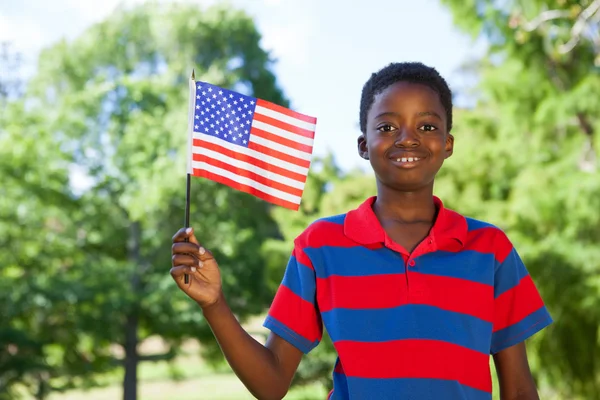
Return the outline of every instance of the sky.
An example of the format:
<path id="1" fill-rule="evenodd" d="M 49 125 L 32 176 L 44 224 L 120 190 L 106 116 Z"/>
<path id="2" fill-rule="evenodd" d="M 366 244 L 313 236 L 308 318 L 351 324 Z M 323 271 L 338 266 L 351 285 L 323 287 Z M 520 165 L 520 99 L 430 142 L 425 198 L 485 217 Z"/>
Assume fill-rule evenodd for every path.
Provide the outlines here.
<path id="1" fill-rule="evenodd" d="M 475 45 L 471 39 L 454 28 L 451 15 L 437 0 L 354 0 L 353 4 L 347 0 L 229 0 L 230 6 L 244 9 L 253 17 L 262 36 L 262 45 L 277 61 L 273 67 L 279 84 L 290 101 L 292 109 L 317 118 L 314 153 L 320 156 L 332 151 L 338 164 L 345 170 L 357 167 L 366 169 L 365 161 L 359 158 L 356 149 L 356 139 L 360 132 L 358 128 L 359 104 L 362 86 L 372 73 L 391 62 L 404 61 L 420 61 L 437 69 L 447 80 L 456 94 L 464 83 L 458 69 L 481 51 L 481 45 Z M 105 19 L 123 0 L 0 0 L 0 42 L 10 41 L 15 49 L 24 55 L 26 76 L 34 75 L 37 56 L 40 50 L 63 38 L 73 39 L 91 25 Z M 217 0 L 182 0 L 208 6 Z M 143 2 L 143 0 L 125 0 L 126 4 Z"/>

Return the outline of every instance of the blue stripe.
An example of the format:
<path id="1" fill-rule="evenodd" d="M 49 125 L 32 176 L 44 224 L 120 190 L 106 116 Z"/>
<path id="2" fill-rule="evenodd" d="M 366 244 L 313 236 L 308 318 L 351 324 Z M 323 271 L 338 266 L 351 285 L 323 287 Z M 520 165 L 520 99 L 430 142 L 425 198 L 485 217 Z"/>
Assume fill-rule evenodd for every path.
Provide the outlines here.
<path id="1" fill-rule="evenodd" d="M 317 340 L 312 342 L 303 337 L 292 330 L 278 320 L 269 315 L 265 319 L 263 326 L 279 336 L 297 348 L 305 354 L 307 354 L 314 348 L 318 345 L 319 341 Z"/>
<path id="2" fill-rule="evenodd" d="M 499 229 L 498 227 L 490 223 L 471 218 L 467 217 L 465 217 L 466 221 L 467 221 L 468 231 L 471 231 L 479 229 L 488 228 L 494 228 Z"/>
<path id="3" fill-rule="evenodd" d="M 340 247 L 326 246 L 318 248 L 305 248 L 304 251 L 311 258 L 318 278 L 326 278 L 332 275 L 347 276 L 369 276 L 382 274 L 399 273 L 404 273 L 404 261 L 401 255 L 389 249 L 385 248 L 371 250 L 361 246 L 353 247 Z"/>
<path id="4" fill-rule="evenodd" d="M 466 250 L 457 253 L 442 251 L 438 251 L 434 253 L 429 253 L 416 258 L 415 271 L 426 274 L 457 278 L 471 281 L 493 286 L 494 282 L 494 273 L 496 261 L 493 253 L 486 254 L 471 250 Z"/>
<path id="5" fill-rule="evenodd" d="M 316 282 L 314 272 L 312 269 L 298 262 L 295 256 L 291 256 L 282 281 L 282 284 L 288 288 L 300 297 L 312 304 L 315 303 Z"/>
<path id="6" fill-rule="evenodd" d="M 350 398 L 350 395 L 348 391 L 348 386 L 347 377 L 343 374 L 333 372 L 333 386 L 334 390 L 329 400 L 346 400 Z"/>
<path id="7" fill-rule="evenodd" d="M 352 394 L 352 399 L 400 400 L 398 399 L 439 400 L 491 400 L 493 394 L 483 391 L 463 385 L 456 381 L 437 379 L 413 378 L 396 378 L 380 379 L 347 377 L 348 392 Z M 331 399 L 340 400 L 350 398 L 342 395 L 343 388 L 338 396 L 337 381 L 334 380 L 334 391 Z"/>
<path id="8" fill-rule="evenodd" d="M 335 215 L 321 218 L 315 221 L 315 223 L 320 221 L 324 221 L 334 223 L 339 225 L 343 225 L 345 220 L 346 214 L 338 214 L 340 215 Z"/>
<path id="9" fill-rule="evenodd" d="M 341 340 L 364 342 L 380 342 L 409 339 L 424 339 L 445 341 L 489 355 L 493 324 L 478 318 L 464 314 L 443 310 L 432 306 L 410 304 L 398 307 L 383 309 L 344 309 L 338 308 L 322 313 L 324 324 L 334 342 Z"/>
<path id="10" fill-rule="evenodd" d="M 545 306 L 542 307 L 517 323 L 496 332 L 492 336 L 492 340 L 491 353 L 494 354 L 502 350 L 524 341 L 552 323 L 553 321 Z"/>
<path id="11" fill-rule="evenodd" d="M 507 291 L 518 285 L 522 278 L 526 277 L 528 274 L 526 268 L 514 247 L 501 265 L 499 265 L 495 275 L 494 294 L 495 298 Z"/>

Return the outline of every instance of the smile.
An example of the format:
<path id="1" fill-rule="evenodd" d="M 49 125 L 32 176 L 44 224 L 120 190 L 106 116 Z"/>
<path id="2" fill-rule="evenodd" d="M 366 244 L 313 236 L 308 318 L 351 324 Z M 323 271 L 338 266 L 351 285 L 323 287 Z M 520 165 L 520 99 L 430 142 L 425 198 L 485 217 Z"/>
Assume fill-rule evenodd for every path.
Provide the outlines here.
<path id="1" fill-rule="evenodd" d="M 414 157 L 403 157 L 401 158 L 396 158 L 396 162 L 400 162 L 404 163 L 409 162 L 414 162 L 422 160 L 420 159 L 422 158 Z"/>
<path id="2" fill-rule="evenodd" d="M 423 159 L 424 161 L 424 157 L 416 157 L 412 156 L 414 157 L 397 157 L 391 158 L 392 161 L 394 165 L 399 168 L 413 168 L 418 166 Z"/>

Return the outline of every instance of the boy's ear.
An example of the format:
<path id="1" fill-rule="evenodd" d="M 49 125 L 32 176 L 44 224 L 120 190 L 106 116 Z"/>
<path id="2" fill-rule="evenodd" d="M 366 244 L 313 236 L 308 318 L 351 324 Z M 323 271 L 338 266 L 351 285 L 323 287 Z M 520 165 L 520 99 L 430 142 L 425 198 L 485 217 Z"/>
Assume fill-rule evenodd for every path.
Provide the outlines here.
<path id="1" fill-rule="evenodd" d="M 357 142 L 357 144 L 358 152 L 361 158 L 368 160 L 369 158 L 369 154 L 368 154 L 366 138 L 365 138 L 364 134 L 362 134 L 358 137 Z"/>
<path id="2" fill-rule="evenodd" d="M 447 135 L 445 147 L 446 154 L 445 158 L 449 158 L 453 153 L 454 143 L 454 137 L 452 134 L 448 133 Z"/>

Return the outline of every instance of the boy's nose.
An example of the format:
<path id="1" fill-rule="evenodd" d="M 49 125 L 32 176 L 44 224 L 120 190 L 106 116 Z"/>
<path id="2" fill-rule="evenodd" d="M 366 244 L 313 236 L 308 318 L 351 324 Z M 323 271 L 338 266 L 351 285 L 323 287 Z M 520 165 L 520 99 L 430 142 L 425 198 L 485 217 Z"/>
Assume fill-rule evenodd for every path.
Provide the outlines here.
<path id="1" fill-rule="evenodd" d="M 419 144 L 418 136 L 410 129 L 406 128 L 399 129 L 399 133 L 394 144 L 397 147 L 417 147 Z"/>

